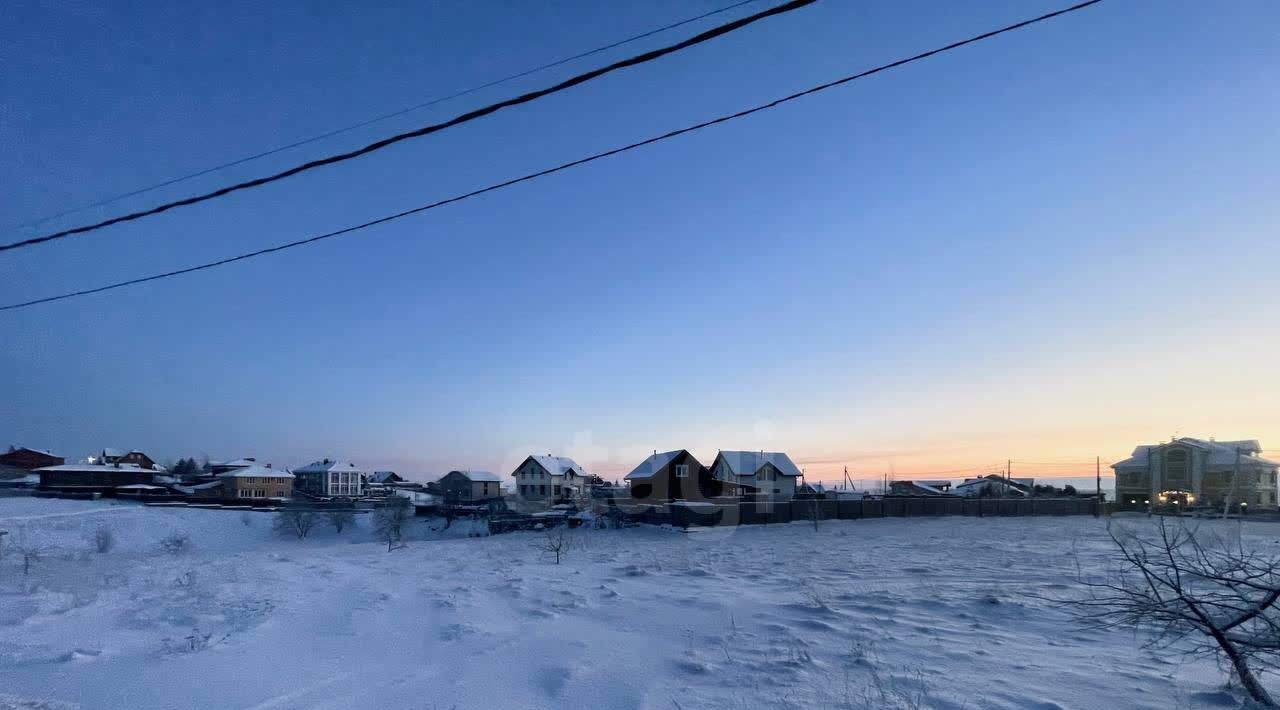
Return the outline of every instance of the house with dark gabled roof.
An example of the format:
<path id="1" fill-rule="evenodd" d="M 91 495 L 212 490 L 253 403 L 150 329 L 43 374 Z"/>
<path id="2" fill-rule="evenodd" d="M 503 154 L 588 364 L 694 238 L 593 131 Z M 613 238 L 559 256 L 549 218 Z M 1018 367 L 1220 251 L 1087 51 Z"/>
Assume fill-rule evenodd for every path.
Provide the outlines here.
<path id="1" fill-rule="evenodd" d="M 592 476 L 571 458 L 548 454 L 528 456 L 511 474 L 516 480 L 516 491 L 521 500 L 555 503 L 560 501 L 582 499 Z"/>
<path id="2" fill-rule="evenodd" d="M 711 466 L 712 476 L 721 481 L 737 484 L 747 492 L 752 492 L 756 498 L 766 500 L 791 500 L 796 493 L 797 481 L 803 474 L 786 453 L 779 452 L 721 450 Z"/>
<path id="3" fill-rule="evenodd" d="M 0 466 L 29 471 L 44 467 L 61 465 L 65 464 L 65 458 L 49 451 L 24 447 L 10 446 L 7 452 L 0 454 Z"/>
<path id="4" fill-rule="evenodd" d="M 488 471 L 468 470 L 454 470 L 442 477 L 437 484 L 438 490 L 448 504 L 463 504 L 483 502 L 502 498 L 502 479 L 497 475 Z"/>
<path id="5" fill-rule="evenodd" d="M 664 452 L 654 452 L 625 476 L 633 501 L 660 503 L 678 500 L 693 501 L 707 500 L 725 495 L 727 488 L 734 488 L 731 484 L 717 479 L 711 475 L 710 470 L 685 449 Z"/>
<path id="6" fill-rule="evenodd" d="M 145 469 L 153 470 L 157 469 L 155 461 L 142 451 L 134 449 L 126 450 L 111 448 L 104 448 L 97 457 L 90 457 L 90 463 L 110 465 L 130 465 Z"/>

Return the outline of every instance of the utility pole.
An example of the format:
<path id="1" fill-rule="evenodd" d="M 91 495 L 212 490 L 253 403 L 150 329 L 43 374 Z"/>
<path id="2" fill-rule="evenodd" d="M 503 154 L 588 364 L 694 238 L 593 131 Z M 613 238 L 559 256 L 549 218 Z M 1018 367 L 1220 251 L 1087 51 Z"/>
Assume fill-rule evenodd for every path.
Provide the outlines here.
<path id="1" fill-rule="evenodd" d="M 1095 461 L 1096 481 L 1096 489 L 1095 487 L 1096 501 L 1095 518 L 1100 517 L 1102 512 L 1103 500 L 1100 481 L 1100 456 L 1098 456 Z"/>
<path id="2" fill-rule="evenodd" d="M 1224 510 L 1223 517 L 1224 519 L 1228 516 L 1232 498 L 1235 491 L 1239 474 L 1241 459 L 1241 449 L 1237 447 L 1231 482 L 1225 497 Z"/>
<path id="3" fill-rule="evenodd" d="M 1011 479 L 1011 459 L 1007 459 L 1006 464 L 1005 480 L 1005 484 L 1004 488 L 1003 495 L 1007 496 L 1010 487 Z"/>

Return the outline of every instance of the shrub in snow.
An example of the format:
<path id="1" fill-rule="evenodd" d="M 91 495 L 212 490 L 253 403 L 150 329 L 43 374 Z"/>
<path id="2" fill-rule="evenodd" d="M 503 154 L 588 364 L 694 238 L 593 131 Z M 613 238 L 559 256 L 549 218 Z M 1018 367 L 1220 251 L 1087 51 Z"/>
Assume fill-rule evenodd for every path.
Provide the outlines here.
<path id="1" fill-rule="evenodd" d="M 158 545 L 161 551 L 171 554 L 180 554 L 188 551 L 191 547 L 191 541 L 189 536 L 184 533 L 174 533 L 161 539 Z"/>
<path id="2" fill-rule="evenodd" d="M 402 496 L 394 495 L 389 497 L 384 506 L 377 509 L 374 514 L 374 530 L 379 539 L 387 543 L 389 552 L 400 547 L 404 547 L 403 538 L 403 526 L 412 514 L 412 509 L 409 500 Z"/>
<path id="3" fill-rule="evenodd" d="M 110 551 L 114 546 L 114 534 L 110 528 L 104 526 L 96 529 L 92 535 L 91 539 L 93 550 L 100 554 L 104 554 Z"/>
<path id="4" fill-rule="evenodd" d="M 341 533 L 345 527 L 352 525 L 354 522 L 354 513 L 349 510 L 334 510 L 326 513 L 326 518 L 337 533 Z"/>
<path id="5" fill-rule="evenodd" d="M 240 515 L 240 520 L 242 524 L 246 527 L 251 527 L 253 523 L 253 518 L 251 513 L 247 512 L 242 512 Z"/>
<path id="6" fill-rule="evenodd" d="M 273 522 L 273 529 L 280 535 L 294 535 L 299 539 L 304 539 L 308 536 L 316 521 L 316 516 L 315 512 L 294 508 L 287 508 L 281 510 L 277 513 Z"/>

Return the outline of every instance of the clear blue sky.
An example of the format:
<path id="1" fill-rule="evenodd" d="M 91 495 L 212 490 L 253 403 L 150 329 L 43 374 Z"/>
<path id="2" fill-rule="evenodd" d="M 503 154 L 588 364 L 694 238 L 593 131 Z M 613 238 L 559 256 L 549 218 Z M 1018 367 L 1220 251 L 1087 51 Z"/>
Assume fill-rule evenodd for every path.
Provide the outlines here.
<path id="1" fill-rule="evenodd" d="M 686 447 L 710 459 L 718 448 L 785 449 L 814 472 L 940 471 L 1014 458 L 1060 461 L 1123 457 L 1133 445 L 1181 433 L 1280 440 L 1280 414 L 1259 402 L 1280 385 L 1275 373 L 1280 162 L 1280 4 L 1265 0 L 1220 3 L 1108 0 L 1099 7 L 715 129 L 335 241 L 185 278 L 0 315 L 0 441 L 55 448 L 74 458 L 103 446 L 143 447 L 157 457 L 254 455 L 291 467 L 328 454 L 417 474 L 466 467 L 507 470 L 528 452 L 570 453 L 609 476 L 629 469 L 647 450 Z M 717 2 L 401 2 L 374 9 L 319 2 L 202 4 L 15 2 L 0 6 L 0 225 L 18 223 L 505 75 L 724 4 Z M 1042 0 L 970 3 L 820 0 L 815 6 L 525 107 L 273 186 L 48 246 L 0 255 L 0 302 L 14 302 L 232 254 L 358 222 L 729 111 L 1058 7 Z M 604 62 L 600 56 L 432 109 L 55 223 L 59 226 L 251 175 L 444 117 Z M 691 32 L 686 28 L 610 53 L 616 58 Z"/>

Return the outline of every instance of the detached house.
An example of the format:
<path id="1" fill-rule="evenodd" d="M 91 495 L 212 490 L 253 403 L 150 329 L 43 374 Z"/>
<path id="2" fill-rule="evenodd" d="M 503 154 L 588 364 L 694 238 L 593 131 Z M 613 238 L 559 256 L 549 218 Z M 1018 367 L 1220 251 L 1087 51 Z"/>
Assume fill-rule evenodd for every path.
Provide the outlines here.
<path id="1" fill-rule="evenodd" d="M 542 456 L 528 456 L 511 474 L 517 481 L 517 494 L 524 500 L 554 502 L 567 499 L 575 499 L 583 497 L 589 483 L 590 475 L 571 458 L 548 455 Z"/>
<path id="2" fill-rule="evenodd" d="M 712 476 L 718 480 L 739 485 L 744 494 L 752 495 L 762 500 L 790 500 L 794 497 L 801 472 L 787 454 L 780 452 L 748 451 L 720 451 L 711 467 Z"/>
<path id="3" fill-rule="evenodd" d="M 723 495 L 732 484 L 711 475 L 711 471 L 685 449 L 651 454 L 625 477 L 630 487 L 630 497 L 638 501 L 659 502 L 678 500 L 705 500 Z"/>
<path id="4" fill-rule="evenodd" d="M 1262 449 L 1258 440 L 1221 441 L 1182 437 L 1163 444 L 1138 446 L 1129 458 L 1112 465 L 1116 478 L 1116 500 L 1121 509 L 1143 509 L 1150 505 L 1200 505 L 1224 506 L 1230 499 L 1231 505 L 1245 505 L 1250 511 L 1262 506 L 1273 510 L 1277 505 L 1277 473 L 1280 463 L 1260 457 Z"/>
<path id="5" fill-rule="evenodd" d="M 992 474 L 976 478 L 967 479 L 953 488 L 953 493 L 967 498 L 986 497 L 1024 497 L 1030 495 L 1034 486 L 1034 478 L 1007 478 L 1000 475 Z"/>
<path id="6" fill-rule="evenodd" d="M 33 471 L 39 468 L 66 464 L 64 458 L 46 450 L 10 446 L 8 452 L 0 454 L 0 467 L 9 467 L 26 471 Z"/>
<path id="7" fill-rule="evenodd" d="M 454 470 L 442 477 L 437 484 L 437 489 L 447 503 L 475 503 L 502 498 L 501 479 L 495 474 L 485 471 L 468 471 Z"/>
<path id="8" fill-rule="evenodd" d="M 104 448 L 97 457 L 91 457 L 89 462 L 108 465 L 130 465 L 144 469 L 153 470 L 157 468 L 155 461 L 146 454 L 138 450 L 127 450 L 108 448 Z"/>
<path id="9" fill-rule="evenodd" d="M 349 463 L 326 458 L 294 470 L 296 490 L 309 495 L 324 497 L 363 497 L 366 493 L 366 472 Z"/>
<path id="10" fill-rule="evenodd" d="M 287 499 L 291 497 L 296 476 L 286 470 L 273 469 L 269 464 L 264 466 L 255 465 L 233 469 L 220 475 L 224 497 L 239 499 Z"/>
<path id="11" fill-rule="evenodd" d="M 113 494 L 117 487 L 137 484 L 152 485 L 157 472 L 131 464 L 64 464 L 37 469 L 35 473 L 39 474 L 40 480 L 39 488 L 56 491 Z"/>

